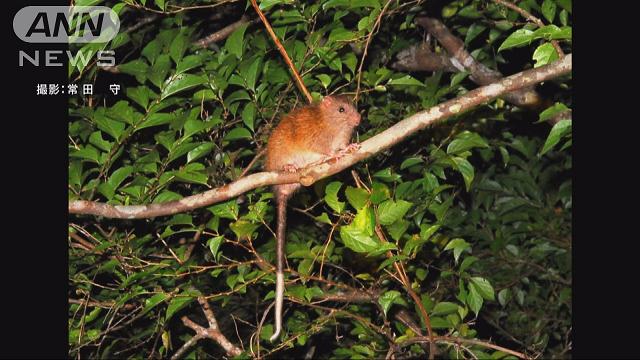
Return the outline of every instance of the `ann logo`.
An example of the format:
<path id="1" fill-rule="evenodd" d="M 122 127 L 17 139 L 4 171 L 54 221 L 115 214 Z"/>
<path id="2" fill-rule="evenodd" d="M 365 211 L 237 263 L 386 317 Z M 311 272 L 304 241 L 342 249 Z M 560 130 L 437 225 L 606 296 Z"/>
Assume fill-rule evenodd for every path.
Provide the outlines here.
<path id="1" fill-rule="evenodd" d="M 89 17 L 86 22 L 81 22 L 80 26 L 76 26 L 76 31 L 72 34 L 69 33 L 69 24 L 66 14 L 60 13 L 55 13 L 55 20 L 52 33 L 48 15 L 48 12 L 38 12 L 32 24 L 29 28 L 26 34 L 26 37 L 30 37 L 35 33 L 40 33 L 47 37 L 58 37 L 60 33 L 60 28 L 62 27 L 66 36 L 74 35 L 75 36 L 82 36 L 86 26 L 90 29 L 92 36 L 99 37 L 104 19 L 106 13 L 99 13 L 97 16 L 97 24 L 95 23 L 93 18 Z M 80 22 L 84 14 L 82 13 L 76 13 L 73 18 L 76 22 Z"/>
<path id="2" fill-rule="evenodd" d="M 111 8 L 100 6 L 30 6 L 21 9 L 14 17 L 13 24 L 14 31 L 21 40 L 31 43 L 81 43 L 98 42 L 102 43 L 110 41 L 118 33 L 120 22 L 117 14 Z"/>

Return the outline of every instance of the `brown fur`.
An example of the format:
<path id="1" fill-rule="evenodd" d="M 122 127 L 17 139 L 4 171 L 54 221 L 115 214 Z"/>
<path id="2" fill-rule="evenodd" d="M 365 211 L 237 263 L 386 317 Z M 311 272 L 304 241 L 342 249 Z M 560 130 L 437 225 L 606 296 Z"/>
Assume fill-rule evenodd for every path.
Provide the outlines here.
<path id="1" fill-rule="evenodd" d="M 360 115 L 357 110 L 345 96 L 328 96 L 320 103 L 309 105 L 293 111 L 284 117 L 271 134 L 267 146 L 265 169 L 269 171 L 278 171 L 299 169 L 318 161 L 334 156 L 348 145 L 353 131 L 360 121 Z M 284 247 L 286 223 L 286 203 L 296 190 L 300 188 L 301 184 L 285 184 L 273 186 L 276 200 L 278 221 L 277 234 L 276 262 L 277 270 L 276 293 L 276 327 L 273 335 L 270 340 L 275 340 L 280 334 L 282 318 L 282 308 L 284 288 L 283 272 L 284 260 Z"/>

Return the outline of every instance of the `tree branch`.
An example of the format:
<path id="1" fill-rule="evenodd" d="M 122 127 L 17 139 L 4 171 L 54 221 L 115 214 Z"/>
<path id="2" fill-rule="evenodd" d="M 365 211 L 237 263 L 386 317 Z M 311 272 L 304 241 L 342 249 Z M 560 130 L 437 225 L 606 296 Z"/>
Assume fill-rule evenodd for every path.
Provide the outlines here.
<path id="1" fill-rule="evenodd" d="M 359 149 L 338 159 L 305 168 L 295 173 L 260 172 L 239 179 L 227 185 L 175 201 L 156 204 L 124 206 L 81 200 L 69 202 L 69 213 L 98 215 L 113 218 L 148 218 L 179 213 L 206 206 L 235 197 L 245 192 L 262 186 L 300 182 L 307 187 L 322 178 L 335 174 L 354 164 L 389 148 L 428 126 L 468 110 L 512 91 L 532 86 L 538 83 L 564 75 L 572 70 L 572 55 L 570 54 L 555 62 L 538 68 L 527 70 L 505 78 L 498 82 L 475 89 L 459 97 L 442 103 L 427 110 L 419 112 L 399 122 L 382 132 L 361 143 Z"/>
<path id="2" fill-rule="evenodd" d="M 188 349 L 196 344 L 199 339 L 208 338 L 219 344 L 225 351 L 228 356 L 237 356 L 241 354 L 242 350 L 229 341 L 220 330 L 214 315 L 205 297 L 198 297 L 198 301 L 201 306 L 209 324 L 208 328 L 203 327 L 192 321 L 187 316 L 183 316 L 181 319 L 185 325 L 195 331 L 196 335 L 189 340 L 179 349 L 174 354 L 171 358 L 173 359 L 177 359 L 185 353 Z"/>
<path id="3" fill-rule="evenodd" d="M 223 40 L 229 36 L 237 29 L 241 26 L 245 24 L 250 24 L 257 23 L 258 19 L 251 20 L 245 15 L 243 15 L 240 20 L 237 21 L 195 42 L 195 45 L 202 47 L 207 47 L 209 44 Z"/>
<path id="4" fill-rule="evenodd" d="M 471 80 L 480 85 L 487 85 L 498 81 L 504 77 L 501 73 L 488 67 L 474 59 L 464 47 L 464 42 L 453 34 L 442 22 L 436 19 L 427 17 L 419 17 L 414 20 L 438 40 L 450 57 L 445 61 L 442 56 L 434 57 L 435 53 L 425 51 L 424 47 L 405 50 L 396 66 L 401 69 L 432 71 L 441 63 L 443 70 L 452 71 L 450 64 L 459 71 L 465 70 L 469 72 Z M 540 109 L 548 104 L 532 87 L 527 87 L 502 95 L 505 100 L 517 106 L 534 109 Z"/>

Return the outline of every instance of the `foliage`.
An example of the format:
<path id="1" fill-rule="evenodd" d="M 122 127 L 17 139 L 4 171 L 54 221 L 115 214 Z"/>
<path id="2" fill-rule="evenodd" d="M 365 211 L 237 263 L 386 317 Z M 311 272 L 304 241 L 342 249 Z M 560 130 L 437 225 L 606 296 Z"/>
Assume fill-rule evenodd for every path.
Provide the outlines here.
<path id="1" fill-rule="evenodd" d="M 268 316 L 259 333 L 261 354 L 282 357 L 381 358 L 392 348 L 406 356 L 423 356 L 428 346 L 402 344 L 417 334 L 395 316 L 402 310 L 409 313 L 424 332 L 424 318 L 400 281 L 393 264 L 401 264 L 431 318 L 431 325 L 438 334 L 493 342 L 520 352 L 548 357 L 569 357 L 571 322 L 571 120 L 561 120 L 552 128 L 544 121 L 571 107 L 570 80 L 561 79 L 541 88 L 556 104 L 539 113 L 518 109 L 499 99 L 437 125 L 354 167 L 355 176 L 346 171 L 299 193 L 290 207 L 286 250 L 289 269 L 283 343 L 269 343 L 272 316 Z M 109 43 L 71 47 L 90 56 L 101 50 L 116 50 L 117 66 L 106 72 L 93 62 L 69 64 L 69 78 L 78 83 L 115 82 L 125 84 L 124 96 L 71 97 L 69 131 L 69 200 L 87 199 L 123 206 L 173 201 L 236 180 L 265 143 L 278 117 L 304 101 L 293 84 L 288 69 L 261 24 L 243 25 L 222 42 L 204 49 L 194 41 L 254 11 L 248 2 L 231 2 L 214 7 L 189 8 L 211 2 L 183 1 L 143 1 L 90 2 L 113 7 L 123 21 L 120 33 Z M 205 325 L 196 296 L 207 296 L 223 333 L 251 357 L 250 340 L 273 297 L 275 273 L 259 259 L 274 265 L 274 205 L 270 188 L 260 188 L 229 201 L 186 213 L 145 220 L 113 220 L 88 216 L 72 216 L 69 231 L 69 333 L 70 357 L 169 357 L 194 335 L 180 320 L 184 316 Z M 443 4 L 373 0 L 264 1 L 259 3 L 315 99 L 333 92 L 354 92 L 360 81 L 364 124 L 357 130 L 360 142 L 410 115 L 475 88 L 467 73 L 402 73 L 392 67 L 395 53 L 422 40 L 423 32 L 412 20 L 423 11 L 438 15 L 477 59 L 490 67 L 512 73 L 551 62 L 560 57 L 549 41 L 557 39 L 566 51 L 571 47 L 571 0 L 520 1 L 517 5 L 543 20 L 546 26 L 537 28 L 516 12 L 489 1 L 461 0 Z M 513 356 L 478 345 L 439 343 L 442 357 L 508 358 Z M 378 295 L 368 303 L 320 302 L 337 291 L 365 289 Z M 186 358 L 221 357 L 225 352 L 215 343 L 203 340 L 188 351 Z M 169 12 L 138 28 L 134 25 L 155 12 Z M 358 70 L 368 36 L 375 30 L 362 68 Z M 223 15 L 210 22 L 211 13 Z M 381 13 L 380 29 L 374 29 Z"/>

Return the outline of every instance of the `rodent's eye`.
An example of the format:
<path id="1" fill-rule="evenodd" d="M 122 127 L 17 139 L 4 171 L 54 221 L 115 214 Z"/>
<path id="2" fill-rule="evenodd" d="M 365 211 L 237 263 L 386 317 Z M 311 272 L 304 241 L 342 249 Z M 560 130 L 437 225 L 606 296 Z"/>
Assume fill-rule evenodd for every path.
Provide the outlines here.
<path id="1" fill-rule="evenodd" d="M 340 113 L 343 113 L 345 111 L 344 107 L 340 107 L 339 110 Z"/>

